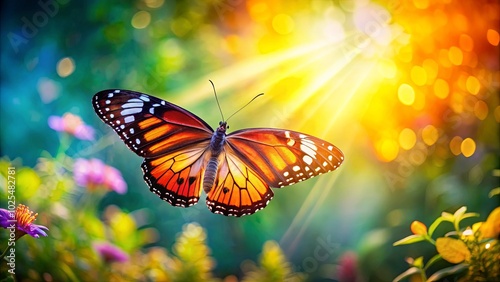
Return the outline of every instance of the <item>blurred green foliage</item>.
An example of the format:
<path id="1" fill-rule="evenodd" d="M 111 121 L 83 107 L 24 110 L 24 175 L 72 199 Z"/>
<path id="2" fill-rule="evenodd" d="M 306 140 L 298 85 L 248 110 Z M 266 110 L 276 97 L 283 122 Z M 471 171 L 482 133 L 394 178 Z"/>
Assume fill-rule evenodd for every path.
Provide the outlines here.
<path id="1" fill-rule="evenodd" d="M 247 262 L 244 266 L 248 274 L 242 281 L 245 282 L 257 282 L 259 281 L 266 282 L 290 281 L 289 282 L 303 281 L 305 277 L 300 273 L 294 273 L 291 266 L 287 261 L 282 252 L 282 251 L 277 243 L 273 241 L 269 241 L 264 244 L 261 256 L 260 257 L 258 266 L 251 262 Z"/>
<path id="2" fill-rule="evenodd" d="M 106 194 L 105 188 L 88 190 L 84 187 L 77 187 L 71 176 L 71 171 L 63 167 L 60 161 L 50 158 L 41 158 L 35 169 L 21 166 L 19 160 L 11 161 L 5 158 L 0 160 L 2 182 L 7 178 L 7 167 L 16 167 L 16 180 L 19 184 L 17 189 L 26 183 L 30 184 L 29 194 L 21 193 L 16 194 L 18 203 L 28 203 L 38 214 L 38 222 L 42 222 L 49 227 L 48 236 L 35 239 L 25 235 L 15 243 L 15 281 L 175 281 L 179 282 L 198 281 L 222 281 L 212 274 L 217 261 L 211 257 L 211 251 L 206 242 L 206 231 L 196 223 L 185 224 L 175 240 L 171 255 L 164 247 L 146 247 L 150 243 L 155 243 L 157 236 L 157 230 L 140 225 L 139 215 L 125 212 L 115 206 L 108 206 L 102 212 L 97 209 L 98 204 Z M 243 272 L 243 281 L 281 281 L 293 275 L 290 266 L 276 242 L 266 242 L 260 260 L 260 266 Z M 114 261 L 113 257 L 103 256 L 94 245 L 101 242 L 108 242 L 130 255 L 127 261 Z M 0 261 L 1 281 L 10 281 L 9 266 Z M 7 229 L 2 229 L 0 237 L 5 243 L 9 235 Z M 47 173 L 57 177 L 59 181 L 44 181 Z M 72 159 L 67 156 L 63 156 L 65 163 L 69 165 Z M 7 194 L 1 189 L 0 196 L 6 199 Z M 2 244 L 1 248 L 6 248 L 7 244 Z M 289 281 L 300 281 L 296 279 Z"/>

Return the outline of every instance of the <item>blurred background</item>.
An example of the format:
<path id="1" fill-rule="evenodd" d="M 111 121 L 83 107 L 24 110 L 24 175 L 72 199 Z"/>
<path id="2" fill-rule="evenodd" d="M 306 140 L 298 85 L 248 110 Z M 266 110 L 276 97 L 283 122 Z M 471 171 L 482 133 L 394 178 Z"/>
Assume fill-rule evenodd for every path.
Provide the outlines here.
<path id="1" fill-rule="evenodd" d="M 3 1 L 1 9 L 1 172 L 5 177 L 8 167 L 16 167 L 16 200 L 39 214 L 35 223 L 49 227 L 48 238 L 23 238 L 17 242 L 17 274 L 19 281 L 93 280 L 97 278 L 135 280 L 171 280 L 190 269 L 205 269 L 206 279 L 250 280 L 267 261 L 278 261 L 292 278 L 314 281 L 344 281 L 348 271 L 359 281 L 390 281 L 408 267 L 405 257 L 434 256 L 435 249 L 420 244 L 394 247 L 392 243 L 411 234 L 410 223 L 416 219 L 428 225 L 444 211 L 452 213 L 462 206 L 481 215 L 462 226 L 485 219 L 499 202 L 487 194 L 499 184 L 499 9 L 498 1 L 327 1 L 275 1 L 247 0 L 172 1 L 168 0 L 102 1 L 43 0 L 35 1 Z M 190 110 L 215 128 L 221 117 L 208 79 L 214 81 L 224 115 L 230 115 L 258 93 L 266 93 L 231 119 L 231 131 L 251 127 L 276 127 L 304 132 L 330 141 L 345 153 L 345 161 L 337 171 L 282 189 L 274 189 L 275 197 L 266 208 L 251 216 L 232 218 L 210 213 L 203 201 L 187 209 L 173 207 L 150 192 L 142 177 L 141 158 L 132 153 L 92 110 L 91 97 L 100 90 L 111 88 L 129 89 L 151 94 Z M 77 161 L 96 159 L 117 170 L 117 179 L 123 177 L 125 190 L 100 189 L 77 178 Z M 127 263 L 100 255 L 95 242 L 108 242 L 128 255 Z M 73 130 L 57 126 L 48 120 L 72 123 L 84 124 L 90 135 L 81 137 Z M 7 208 L 7 189 L 2 181 L 0 208 Z M 0 233 L 2 252 L 9 233 Z"/>

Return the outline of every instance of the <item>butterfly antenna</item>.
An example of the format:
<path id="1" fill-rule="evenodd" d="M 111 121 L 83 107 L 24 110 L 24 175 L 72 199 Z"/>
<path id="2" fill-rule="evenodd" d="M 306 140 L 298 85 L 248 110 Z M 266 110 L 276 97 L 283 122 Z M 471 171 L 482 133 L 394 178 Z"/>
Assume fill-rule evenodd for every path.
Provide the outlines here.
<path id="1" fill-rule="evenodd" d="M 221 113 L 222 121 L 225 121 L 223 115 L 218 99 L 217 95 L 216 94 L 216 90 L 214 84 L 211 80 L 209 80 L 212 85 L 215 97 L 220 113 Z"/>
<path id="2" fill-rule="evenodd" d="M 261 93 L 257 95 L 253 98 L 246 104 L 238 110 L 231 115 L 229 117 L 226 121 L 228 120 L 237 113 L 243 109 L 247 106 L 257 98 L 265 94 L 263 93 Z"/>

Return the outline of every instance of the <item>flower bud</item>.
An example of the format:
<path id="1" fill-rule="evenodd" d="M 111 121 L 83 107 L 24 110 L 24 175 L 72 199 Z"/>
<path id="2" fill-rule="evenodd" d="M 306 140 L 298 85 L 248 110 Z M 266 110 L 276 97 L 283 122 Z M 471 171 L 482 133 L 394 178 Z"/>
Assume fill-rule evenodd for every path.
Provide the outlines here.
<path id="1" fill-rule="evenodd" d="M 422 222 L 418 221 L 413 221 L 411 224 L 410 228 L 413 234 L 418 235 L 426 235 L 427 233 L 427 227 Z"/>

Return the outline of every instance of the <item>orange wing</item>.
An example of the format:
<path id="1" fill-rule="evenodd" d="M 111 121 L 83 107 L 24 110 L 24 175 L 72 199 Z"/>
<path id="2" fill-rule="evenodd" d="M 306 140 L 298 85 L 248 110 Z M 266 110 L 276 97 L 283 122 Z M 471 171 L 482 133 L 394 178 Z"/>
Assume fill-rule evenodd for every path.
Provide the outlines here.
<path id="1" fill-rule="evenodd" d="M 207 195 L 206 203 L 211 212 L 240 217 L 240 216 L 252 214 L 259 210 L 263 209 L 273 197 L 273 192 L 260 176 L 243 162 L 229 147 L 222 153 L 221 160 L 216 180 L 214 186 Z"/>
<path id="2" fill-rule="evenodd" d="M 155 97 L 143 93 L 126 90 L 105 90 L 96 94 L 93 98 L 93 105 L 98 116 L 114 130 L 131 150 L 145 159 L 142 165 L 145 180 L 151 191 L 174 206 L 191 206 L 198 201 L 201 191 L 205 161 L 205 152 L 208 147 L 213 131 L 210 126 L 197 116 L 182 108 Z"/>
<path id="3" fill-rule="evenodd" d="M 263 128 L 239 130 L 227 136 L 227 145 L 241 161 L 244 164 L 253 170 L 255 174 L 260 176 L 264 182 L 270 186 L 279 188 L 299 182 L 336 169 L 340 166 L 344 159 L 343 153 L 336 147 L 332 144 L 319 138 L 298 132 L 288 130 Z"/>
<path id="4" fill-rule="evenodd" d="M 192 113 L 173 104 L 152 96 L 138 92 L 126 90 L 105 90 L 97 93 L 93 98 L 94 110 L 104 122 L 111 126 L 129 148 L 141 157 L 150 158 L 172 153 L 193 146 L 210 139 L 213 133 L 212 128 L 201 119 Z"/>
<path id="5" fill-rule="evenodd" d="M 228 135 L 226 139 L 227 143 L 220 159 L 220 165 L 215 184 L 208 194 L 206 202 L 212 212 L 226 215 L 237 216 L 252 214 L 265 207 L 272 198 L 273 193 L 270 187 L 283 187 L 336 169 L 342 162 L 344 158 L 342 153 L 338 148 L 324 140 L 298 132 L 278 129 L 257 128 L 241 130 Z"/>
<path id="6" fill-rule="evenodd" d="M 184 207 L 191 206 L 197 203 L 200 197 L 203 177 L 205 169 L 204 167 L 209 156 L 207 149 L 208 147 L 208 140 L 196 145 L 161 157 L 150 159 L 145 159 L 141 165 L 144 175 L 144 179 L 149 186 L 151 191 L 156 194 L 162 199 L 170 203 L 171 205 Z"/>

